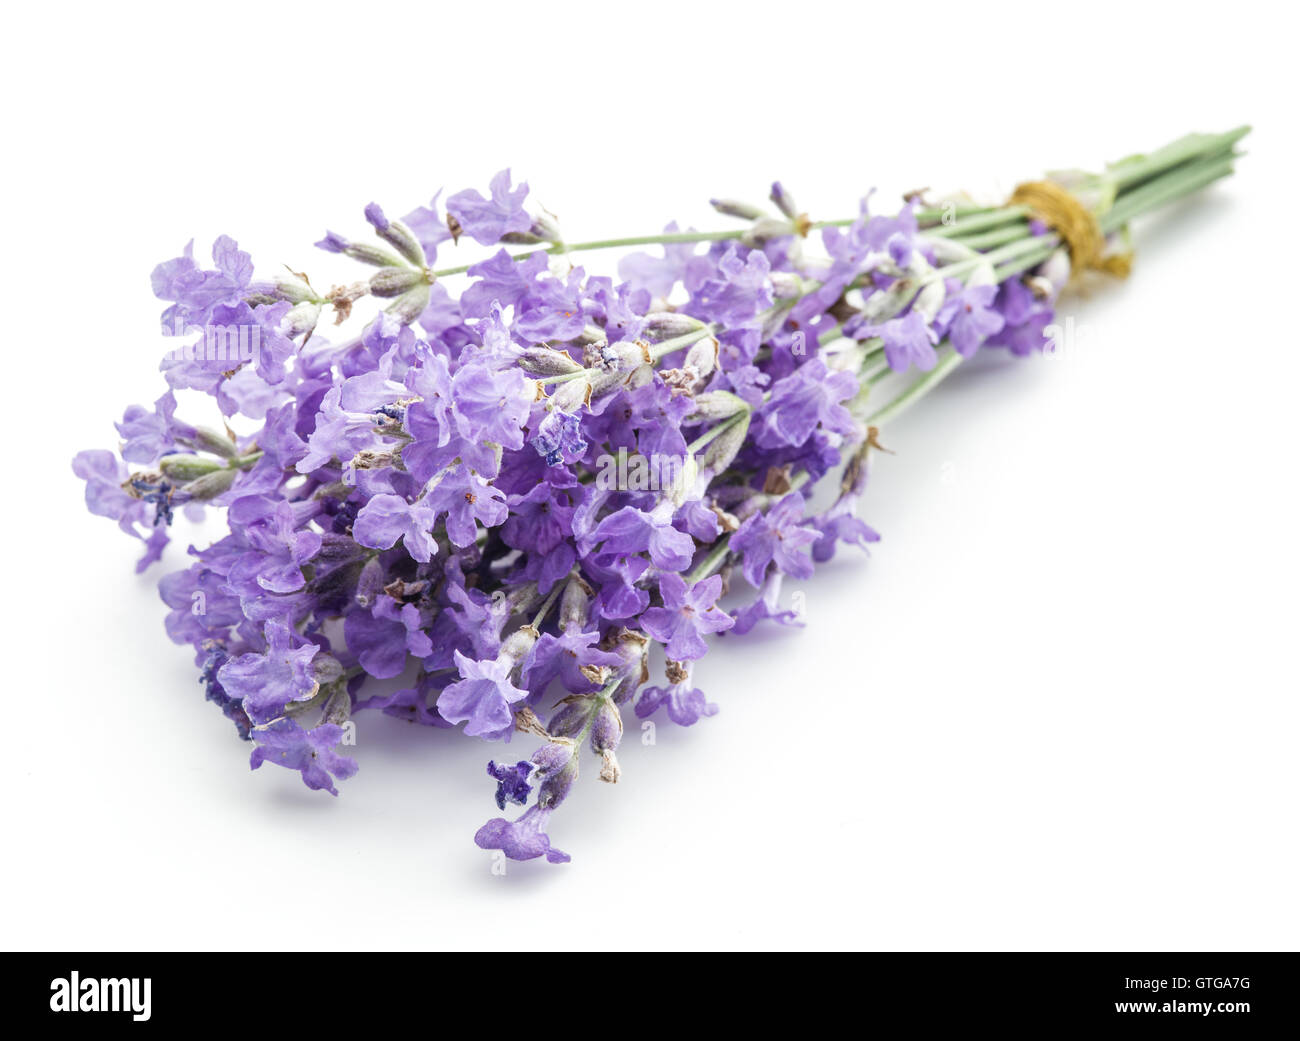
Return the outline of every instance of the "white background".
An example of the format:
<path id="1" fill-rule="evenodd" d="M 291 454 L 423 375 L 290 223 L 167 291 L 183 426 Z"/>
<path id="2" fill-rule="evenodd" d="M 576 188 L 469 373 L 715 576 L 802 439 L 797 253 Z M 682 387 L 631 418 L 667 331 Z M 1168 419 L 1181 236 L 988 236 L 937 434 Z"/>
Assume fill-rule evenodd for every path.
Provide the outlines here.
<path id="1" fill-rule="evenodd" d="M 1293 26 L 1276 24 L 1283 5 L 1024 5 L 439 5 L 20 5 L 7 13 L 0 70 L 6 100 L 5 317 L 5 720 L 0 942 L 18 948 L 748 947 L 1246 949 L 1297 946 L 1295 394 Z M 600 785 L 590 768 L 550 830 L 573 864 L 525 863 L 496 878 L 470 836 L 495 810 L 482 764 L 502 749 L 368 715 L 359 722 L 359 773 L 334 801 L 279 769 L 247 770 L 247 748 L 201 694 L 188 651 L 166 641 L 154 581 L 131 571 L 139 547 L 84 510 L 68 461 L 78 448 L 114 446 L 121 409 L 162 392 L 152 264 L 228 232 L 268 271 L 283 262 L 329 283 L 352 269 L 309 246 L 326 227 L 359 234 L 371 198 L 394 214 L 511 166 L 575 239 L 658 230 L 666 220 L 725 227 L 705 206 L 714 194 L 762 199 L 777 176 L 815 218 L 846 216 L 865 189 L 966 188 L 993 201 L 1049 166 L 1093 166 L 1185 133 L 1256 124 L 1236 178 L 1138 227 L 1135 275 L 1062 305 L 1078 332 L 1060 359 L 970 366 L 889 430 L 860 513 L 885 536 L 869 560 L 849 550 L 805 584 L 809 628 L 724 641 L 696 673 L 722 712 L 685 732 L 660 719 L 657 745 L 644 748 L 631 720 L 619 786 Z M 616 256 L 597 254 L 588 269 L 612 273 Z"/>

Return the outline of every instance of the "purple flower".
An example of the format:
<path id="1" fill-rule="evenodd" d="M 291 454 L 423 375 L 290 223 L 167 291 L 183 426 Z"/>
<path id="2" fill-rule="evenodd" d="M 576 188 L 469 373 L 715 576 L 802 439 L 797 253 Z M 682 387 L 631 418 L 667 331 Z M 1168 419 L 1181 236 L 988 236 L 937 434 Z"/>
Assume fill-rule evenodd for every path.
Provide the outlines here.
<path id="1" fill-rule="evenodd" d="M 122 487 L 129 477 L 129 470 L 113 453 L 106 450 L 87 450 L 78 453 L 73 462 L 74 473 L 86 482 L 85 503 L 90 513 L 115 520 L 123 531 L 136 537 L 140 537 L 133 527 L 138 523 L 144 523 L 148 510 L 144 502 L 128 494 Z"/>
<path id="2" fill-rule="evenodd" d="M 587 447 L 587 441 L 582 437 L 580 419 L 576 416 L 556 410 L 548 411 L 530 442 L 538 453 L 546 459 L 548 465 L 553 466 L 565 462 L 574 462 L 581 458 Z"/>
<path id="3" fill-rule="evenodd" d="M 230 306 L 241 303 L 252 279 L 253 267 L 249 254 L 239 251 L 237 243 L 227 236 L 221 236 L 213 244 L 212 253 L 215 269 L 201 269 L 193 259 L 193 241 L 187 244 L 182 255 L 158 265 L 152 273 L 152 289 L 158 298 L 174 304 L 163 313 L 163 329 L 165 334 L 175 334 L 185 331 L 186 326 L 201 326 L 207 324 L 215 309 L 221 306 Z"/>
<path id="4" fill-rule="evenodd" d="M 880 337 L 883 342 L 886 359 L 891 368 L 901 372 L 914 364 L 919 370 L 927 371 L 933 368 L 937 361 L 934 345 L 939 341 L 937 335 L 918 311 L 912 311 L 903 317 L 892 319 L 880 325 L 864 327 L 864 331 L 870 335 Z"/>
<path id="5" fill-rule="evenodd" d="M 847 372 L 829 372 L 821 359 L 814 357 L 774 385 L 769 401 L 760 409 L 757 442 L 763 448 L 804 445 L 818 425 L 831 432 L 847 435 L 854 433 L 855 429 L 850 412 L 840 403 L 856 395 L 858 388 L 857 381 Z"/>
<path id="6" fill-rule="evenodd" d="M 657 258 L 647 253 L 632 253 L 621 259 L 618 268 L 620 277 L 632 286 L 647 291 L 651 296 L 667 298 L 676 284 L 684 279 L 688 265 L 694 255 L 696 246 L 690 243 L 678 244 L 669 243 L 663 246 L 664 258 Z M 668 233 L 676 233 L 679 229 L 676 223 L 669 223 L 664 230 Z"/>
<path id="7" fill-rule="evenodd" d="M 969 359 L 990 336 L 1001 331 L 1005 323 L 1003 316 L 993 306 L 998 290 L 996 285 L 977 285 L 963 288 L 960 293 L 946 301 L 937 316 L 937 323 L 942 331 L 941 335 L 947 335 L 958 353 Z"/>
<path id="8" fill-rule="evenodd" d="M 719 260 L 712 275 L 701 280 L 693 290 L 688 312 L 696 317 L 734 327 L 743 327 L 752 321 L 759 312 L 772 305 L 773 297 L 770 277 L 771 265 L 765 254 L 753 249 L 742 259 L 737 247 L 732 245 Z"/>
<path id="9" fill-rule="evenodd" d="M 452 399 L 461 434 L 468 440 L 494 443 L 513 450 L 521 448 L 524 442 L 523 430 L 534 396 L 531 382 L 517 369 L 497 372 L 485 364 L 471 363 L 460 368 L 452 379 Z"/>
<path id="10" fill-rule="evenodd" d="M 661 706 L 665 707 L 670 720 L 680 726 L 691 726 L 701 718 L 717 714 L 718 706 L 707 701 L 703 692 L 692 684 L 689 675 L 682 682 L 670 685 L 646 687 L 641 690 L 634 705 L 634 710 L 638 718 L 647 719 Z"/>
<path id="11" fill-rule="evenodd" d="M 572 693 L 590 692 L 595 684 L 581 671 L 584 666 L 618 667 L 622 661 L 617 655 L 600 650 L 597 646 L 601 639 L 599 631 L 583 632 L 576 626 L 571 626 L 559 635 L 544 633 L 532 647 L 525 661 L 521 680 L 534 694 L 541 694 L 554 679 L 559 678 L 564 687 Z"/>
<path id="12" fill-rule="evenodd" d="M 343 739 L 343 727 L 333 724 L 323 724 L 311 730 L 304 730 L 291 720 L 279 720 L 268 727 L 254 731 L 254 738 L 257 744 L 250 757 L 250 765 L 255 771 L 266 761 L 300 772 L 307 787 L 313 790 L 325 790 L 335 796 L 339 795 L 331 776 L 344 780 L 354 775 L 358 769 L 355 760 L 338 754 L 334 749 Z"/>
<path id="13" fill-rule="evenodd" d="M 513 726 L 513 712 L 510 706 L 526 697 L 526 692 L 509 681 L 514 662 L 500 659 L 475 661 L 456 651 L 454 657 L 461 680 L 445 687 L 437 701 L 438 712 L 450 723 L 466 723 L 465 734 L 492 740 L 508 736 Z"/>
<path id="14" fill-rule="evenodd" d="M 429 636 L 425 632 L 418 608 L 413 604 L 400 604 L 390 596 L 379 596 L 371 609 L 355 609 L 345 618 L 344 633 L 346 644 L 369 675 L 383 679 L 399 676 L 405 668 L 408 653 L 418 658 L 428 657 L 433 649 Z"/>
<path id="15" fill-rule="evenodd" d="M 435 264 L 439 245 L 453 237 L 446 221 L 438 215 L 437 208 L 440 191 L 432 198 L 428 207 L 420 207 L 402 217 L 403 222 L 415 236 L 422 248 L 427 262 L 430 266 Z"/>
<path id="16" fill-rule="evenodd" d="M 508 511 L 504 494 L 481 475 L 467 466 L 461 465 L 449 473 L 430 490 L 422 502 L 435 516 L 446 514 L 445 527 L 449 538 L 454 545 L 464 548 L 475 543 L 480 522 L 487 527 L 494 527 L 505 521 Z"/>
<path id="17" fill-rule="evenodd" d="M 135 404 L 128 408 L 117 428 L 124 441 L 120 453 L 122 458 L 128 462 L 151 465 L 164 455 L 176 450 L 178 436 L 194 435 L 193 428 L 178 424 L 175 419 L 176 401 L 170 390 L 156 400 L 154 411 Z"/>
<path id="18" fill-rule="evenodd" d="M 482 245 L 493 245 L 509 232 L 521 233 L 529 231 L 533 220 L 522 209 L 529 188 L 525 182 L 512 189 L 510 172 L 507 168 L 495 175 L 490 184 L 491 198 L 484 198 L 477 190 L 467 189 L 448 198 L 446 206 L 448 213 L 458 221 L 463 232 Z"/>
<path id="19" fill-rule="evenodd" d="M 260 517 L 245 528 L 245 534 L 252 551 L 244 555 L 232 569 L 232 579 L 245 585 L 255 581 L 256 586 L 274 593 L 290 593 L 303 588 L 306 581 L 301 567 L 319 553 L 323 538 L 315 532 L 299 530 L 297 518 L 290 503 L 282 501 L 274 506 L 269 516 Z"/>
<path id="20" fill-rule="evenodd" d="M 315 429 L 307 439 L 308 454 L 295 465 L 298 473 L 309 473 L 329 463 L 336 458 L 345 464 L 363 449 L 375 444 L 374 428 L 375 420 L 374 414 L 350 412 L 341 407 L 341 388 L 335 386 L 326 394 L 316 415 Z"/>
<path id="21" fill-rule="evenodd" d="M 745 577 L 756 587 L 761 585 L 769 563 L 774 561 L 781 572 L 794 577 L 807 578 L 813 574 L 813 560 L 800 550 L 818 541 L 819 533 L 813 526 L 802 525 L 805 507 L 803 496 L 792 491 L 766 512 L 758 512 L 749 517 L 733 535 L 729 547 L 743 556 Z"/>
<path id="22" fill-rule="evenodd" d="M 419 562 L 428 563 L 438 550 L 432 530 L 436 522 L 436 514 L 433 508 L 423 501 L 409 504 L 404 497 L 393 494 L 379 494 L 370 499 L 360 510 L 352 526 L 353 536 L 360 545 L 380 549 L 389 549 L 401 540 L 412 557 Z"/>
<path id="23" fill-rule="evenodd" d="M 256 723 L 264 723 L 281 714 L 287 704 L 309 699 L 317 692 L 318 686 L 314 676 L 312 662 L 318 650 L 316 644 L 303 641 L 282 621 L 268 621 L 264 628 L 267 649 L 261 653 L 248 653 L 226 661 L 217 672 L 217 678 L 225 692 L 231 697 L 240 700 L 249 717 Z"/>
<path id="24" fill-rule="evenodd" d="M 627 506 L 603 519 L 586 540 L 592 546 L 601 546 L 606 554 L 636 554 L 648 551 L 651 560 L 655 566 L 668 570 L 679 571 L 689 566 L 695 549 L 694 539 L 673 527 L 670 513 L 661 508 L 649 513 Z"/>
<path id="25" fill-rule="evenodd" d="M 481 827 L 475 835 L 474 843 L 484 850 L 501 850 L 511 859 L 520 861 L 532 859 L 544 855 L 550 863 L 567 863 L 571 859 L 569 855 L 551 845 L 549 837 L 543 830 L 546 826 L 553 811 L 534 805 L 517 820 L 510 822 L 502 818 L 493 819 Z"/>
<path id="26" fill-rule="evenodd" d="M 665 645 L 665 651 L 669 658 L 679 661 L 694 660 L 703 657 L 708 650 L 703 634 L 722 632 L 732 628 L 735 620 L 715 605 L 721 591 L 722 577 L 714 575 L 689 587 L 680 575 L 670 572 L 661 577 L 659 585 L 663 606 L 647 610 L 641 617 L 641 624 L 646 633 Z"/>
<path id="27" fill-rule="evenodd" d="M 490 759 L 487 765 L 487 774 L 498 782 L 495 794 L 495 800 L 499 809 L 504 810 L 507 801 L 520 805 L 525 805 L 533 787 L 527 783 L 533 769 L 533 764 L 527 760 L 520 761 L 513 765 L 503 764 L 499 766 Z"/>

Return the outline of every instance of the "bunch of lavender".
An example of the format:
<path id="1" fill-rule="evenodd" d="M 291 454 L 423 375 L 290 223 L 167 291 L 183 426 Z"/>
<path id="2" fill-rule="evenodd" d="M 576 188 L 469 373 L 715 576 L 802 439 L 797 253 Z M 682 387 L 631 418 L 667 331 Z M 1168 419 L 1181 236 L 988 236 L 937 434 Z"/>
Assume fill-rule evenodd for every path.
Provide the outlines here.
<path id="1" fill-rule="evenodd" d="M 686 726 L 717 711 L 694 682 L 709 635 L 799 621 L 779 603 L 784 578 L 805 579 L 843 543 L 866 548 L 879 535 L 854 515 L 880 429 L 982 348 L 1025 356 L 1044 347 L 1057 293 L 1084 269 L 1124 270 L 1128 221 L 1230 173 L 1240 131 L 1191 137 L 1092 174 L 1066 172 L 1021 188 L 1007 205 L 982 207 L 910 197 L 897 212 L 814 222 L 774 183 L 770 210 L 727 200 L 712 203 L 739 226 L 566 245 L 552 219 L 526 208 L 527 187 L 499 173 L 485 196 L 468 189 L 392 220 L 374 203 L 364 213 L 377 239 L 363 243 L 329 231 L 317 245 L 374 269 L 368 277 L 321 292 L 304 273 L 261 279 L 232 239 L 218 238 L 208 268 L 187 249 L 152 272 L 166 332 L 192 336 L 161 364 L 168 389 L 151 407 L 131 406 L 118 424 L 119 451 L 85 450 L 74 461 L 90 509 L 145 543 L 140 570 L 160 558 L 178 511 L 197 519 L 207 507 L 224 508 L 229 532 L 159 583 L 171 639 L 194 647 L 202 689 L 252 745 L 251 767 L 268 762 L 299 771 L 309 788 L 331 792 L 358 768 L 340 749 L 350 717 L 367 709 L 497 742 L 522 731 L 541 743 L 526 760 L 487 763 L 497 807 L 528 806 L 517 818 L 488 820 L 474 841 L 516 859 L 569 860 L 547 837 L 548 820 L 576 781 L 584 744 L 597 756 L 600 780 L 617 782 L 624 707 Z M 663 256 L 634 252 L 621 260 L 618 279 L 586 273 L 570 256 L 584 250 L 659 243 Z M 209 394 L 230 423 L 206 428 L 180 418 L 176 392 Z M 369 297 L 381 305 L 358 336 L 333 343 L 322 331 Z M 468 240 L 496 250 L 469 265 L 439 266 L 439 256 L 467 251 Z M 834 471 L 839 489 L 825 510 L 810 508 L 813 486 Z M 650 647 L 663 649 L 664 677 L 650 680 Z M 448 287 L 455 276 L 469 276 L 457 297 Z"/>

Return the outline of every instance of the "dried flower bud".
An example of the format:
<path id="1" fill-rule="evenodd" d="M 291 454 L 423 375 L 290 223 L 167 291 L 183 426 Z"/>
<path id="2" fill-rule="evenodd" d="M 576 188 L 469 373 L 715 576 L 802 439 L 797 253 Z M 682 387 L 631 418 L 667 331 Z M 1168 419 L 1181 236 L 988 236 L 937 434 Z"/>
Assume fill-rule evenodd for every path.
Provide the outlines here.
<path id="1" fill-rule="evenodd" d="M 773 203 L 784 215 L 793 221 L 797 219 L 799 215 L 797 207 L 792 197 L 779 182 L 773 182 L 769 197 Z"/>
<path id="2" fill-rule="evenodd" d="M 311 332 L 318 325 L 323 306 L 319 301 L 306 301 L 296 305 L 286 314 L 281 322 L 280 330 L 283 335 L 292 338 Z"/>
<path id="3" fill-rule="evenodd" d="M 377 267 L 403 267 L 403 262 L 400 257 L 386 250 L 363 243 L 357 243 L 346 239 L 330 231 L 324 240 L 316 244 L 330 252 L 340 253 L 360 262 Z"/>
<path id="4" fill-rule="evenodd" d="M 769 217 L 763 217 L 754 222 L 741 238 L 746 245 L 758 246 L 772 239 L 792 236 L 798 232 L 795 226 L 788 220 Z"/>
<path id="5" fill-rule="evenodd" d="M 717 364 L 719 348 L 719 341 L 714 337 L 710 336 L 702 339 L 691 346 L 686 355 L 684 367 L 693 370 L 702 379 L 711 375 Z"/>
<path id="6" fill-rule="evenodd" d="M 525 349 L 519 360 L 520 367 L 533 375 L 544 376 L 564 375 L 579 371 L 583 368 L 567 352 L 544 346 L 533 346 Z"/>
<path id="7" fill-rule="evenodd" d="M 711 474 L 717 474 L 728 467 L 743 446 L 750 426 L 751 416 L 747 413 L 744 417 L 723 431 L 703 449 L 699 456 L 700 469 Z"/>
<path id="8" fill-rule="evenodd" d="M 803 279 L 794 272 L 779 272 L 773 272 L 769 276 L 773 286 L 774 295 L 776 299 L 796 299 L 802 296 L 805 292 Z"/>
<path id="9" fill-rule="evenodd" d="M 423 312 L 428 304 L 430 292 L 429 285 L 423 282 L 398 298 L 385 310 L 392 315 L 403 325 L 408 325 L 415 321 Z"/>
<path id="10" fill-rule="evenodd" d="M 185 484 L 182 490 L 184 500 L 200 502 L 211 500 L 222 494 L 230 488 L 238 471 L 233 468 L 223 468 L 211 472 Z"/>
<path id="11" fill-rule="evenodd" d="M 159 469 L 162 474 L 176 482 L 182 483 L 191 481 L 225 467 L 221 461 L 196 455 L 179 454 L 165 456 L 158 462 Z"/>
<path id="12" fill-rule="evenodd" d="M 623 720 L 619 708 L 609 698 L 601 698 L 592 722 L 590 743 L 593 751 L 599 754 L 617 749 L 623 734 Z"/>
<path id="13" fill-rule="evenodd" d="M 657 339 L 670 339 L 697 331 L 705 327 L 705 323 L 688 315 L 670 311 L 656 311 L 647 315 L 645 329 L 647 334 Z"/>
<path id="14" fill-rule="evenodd" d="M 718 212 L 724 215 L 752 221 L 756 221 L 767 216 L 765 211 L 758 206 L 732 199 L 710 199 L 710 205 Z"/>
<path id="15" fill-rule="evenodd" d="M 593 589 L 575 572 L 568 580 L 561 596 L 559 611 L 559 625 L 562 630 L 567 630 L 572 627 L 577 627 L 580 631 L 587 621 Z"/>
<path id="16" fill-rule="evenodd" d="M 592 395 L 592 382 L 587 379 L 567 380 L 560 385 L 551 396 L 551 407 L 560 411 L 571 414 L 578 411 L 590 402 Z"/>
<path id="17" fill-rule="evenodd" d="M 356 603 L 363 608 L 368 608 L 376 602 L 380 594 L 385 591 L 385 580 L 386 570 L 377 558 L 371 557 L 362 568 L 354 596 Z"/>
<path id="18" fill-rule="evenodd" d="M 537 805 L 544 809 L 554 807 L 563 801 L 578 774 L 577 746 L 568 738 L 557 737 L 537 751 L 531 759 L 535 766 L 535 777 L 540 782 Z"/>
<path id="19" fill-rule="evenodd" d="M 278 296 L 295 304 L 319 300 L 315 292 L 303 277 L 295 273 L 288 276 L 281 276 L 275 280 L 275 288 Z"/>
<path id="20" fill-rule="evenodd" d="M 385 268 L 372 275 L 369 281 L 370 291 L 373 296 L 384 298 L 397 297 L 427 282 L 423 272 L 408 268 Z"/>
<path id="21" fill-rule="evenodd" d="M 578 694 L 568 696 L 560 701 L 546 727 L 547 731 L 556 737 L 574 738 L 585 729 L 596 700 L 593 695 Z"/>
<path id="22" fill-rule="evenodd" d="M 412 232 L 400 222 L 387 219 L 382 210 L 376 203 L 370 203 L 365 210 L 365 215 L 378 235 L 395 248 L 405 259 L 418 266 L 424 267 L 425 259 L 422 248 Z"/>
<path id="23" fill-rule="evenodd" d="M 688 418 L 692 420 L 711 421 L 724 420 L 750 408 L 743 399 L 727 391 L 711 391 L 694 397 L 695 408 Z"/>
<path id="24" fill-rule="evenodd" d="M 935 281 L 926 285 L 918 295 L 913 307 L 913 311 L 920 314 L 928 324 L 932 322 L 946 299 L 947 291 L 943 281 Z"/>
<path id="25" fill-rule="evenodd" d="M 507 662 L 513 665 L 519 664 L 531 649 L 539 637 L 539 631 L 531 625 L 525 625 L 520 627 L 505 640 L 497 656 L 498 662 Z"/>

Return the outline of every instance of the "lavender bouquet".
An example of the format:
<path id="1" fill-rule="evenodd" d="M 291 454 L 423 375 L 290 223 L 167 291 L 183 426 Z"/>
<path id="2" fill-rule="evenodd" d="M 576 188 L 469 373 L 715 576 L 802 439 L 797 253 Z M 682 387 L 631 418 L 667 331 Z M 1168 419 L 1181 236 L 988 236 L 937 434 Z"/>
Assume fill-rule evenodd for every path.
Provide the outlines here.
<path id="1" fill-rule="evenodd" d="M 688 726 L 718 711 L 695 683 L 711 634 L 744 634 L 763 624 L 799 624 L 798 613 L 780 606 L 784 577 L 806 578 L 843 543 L 865 548 L 880 536 L 854 514 L 882 428 L 981 349 L 1023 356 L 1050 348 L 1054 301 L 1065 286 L 1090 272 L 1127 273 L 1129 221 L 1230 174 L 1242 130 L 1190 137 L 1091 174 L 1068 170 L 1021 186 L 1003 206 L 909 197 L 898 211 L 813 221 L 779 183 L 771 186 L 771 209 L 715 199 L 735 228 L 566 244 L 553 218 L 526 207 L 527 188 L 498 173 L 485 196 L 468 189 L 392 220 L 374 203 L 364 209 L 374 242 L 329 232 L 317 245 L 374 271 L 326 291 L 296 271 L 256 278 L 251 258 L 226 236 L 215 241 L 210 268 L 186 251 L 152 272 L 165 332 L 183 338 L 161 365 L 168 388 L 151 407 L 131 406 L 118 424 L 119 451 L 85 450 L 73 461 L 90 509 L 144 542 L 140 570 L 159 560 L 178 512 L 199 520 L 207 507 L 224 508 L 229 534 L 189 553 L 193 563 L 160 579 L 170 638 L 194 648 L 202 689 L 250 744 L 253 769 L 267 762 L 299 771 L 308 787 L 331 792 L 358 767 L 345 753 L 356 714 L 367 710 L 496 742 L 520 732 L 539 744 L 526 759 L 499 753 L 487 765 L 498 809 L 527 808 L 483 824 L 474 841 L 514 859 L 568 860 L 546 834 L 590 747 L 601 781 L 617 782 L 624 709 Z M 643 244 L 663 249 L 623 256 L 617 280 L 576 266 L 575 253 Z M 182 417 L 178 397 L 211 396 L 221 419 L 206 427 Z M 332 340 L 325 333 L 373 298 L 377 306 L 357 336 Z M 662 651 L 662 677 L 651 678 L 651 649 Z"/>

